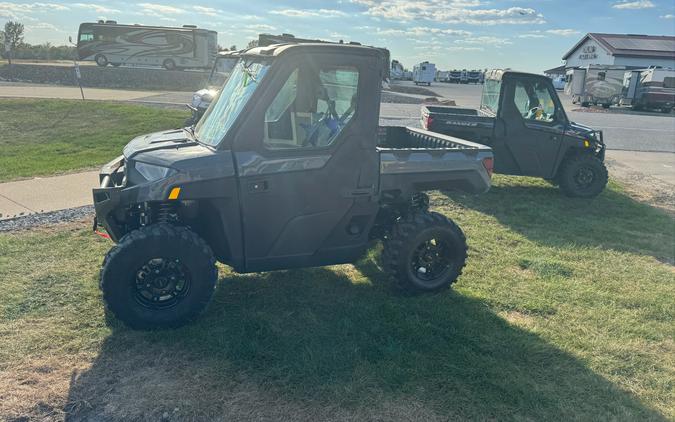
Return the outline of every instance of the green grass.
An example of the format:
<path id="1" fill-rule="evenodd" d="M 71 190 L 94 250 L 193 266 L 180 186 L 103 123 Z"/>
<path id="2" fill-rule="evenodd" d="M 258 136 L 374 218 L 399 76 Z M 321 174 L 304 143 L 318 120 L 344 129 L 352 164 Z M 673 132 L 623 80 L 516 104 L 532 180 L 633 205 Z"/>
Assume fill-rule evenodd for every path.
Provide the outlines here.
<path id="1" fill-rule="evenodd" d="M 470 247 L 468 267 L 452 291 L 413 297 L 399 295 L 377 267 L 377 247 L 357 264 L 239 276 L 223 269 L 213 303 L 201 319 L 179 330 L 164 332 L 132 332 L 104 313 L 96 283 L 100 260 L 110 244 L 91 235 L 86 224 L 13 234 L 0 234 L 0 339 L 0 418 L 22 414 L 61 417 L 63 409 L 81 418 L 159 419 L 164 413 L 185 419 L 358 420 L 525 420 L 598 421 L 673 420 L 675 416 L 675 291 L 673 266 L 675 230 L 673 217 L 627 198 L 615 184 L 595 200 L 570 200 L 542 181 L 497 176 L 492 192 L 478 197 L 437 193 L 431 198 L 435 209 L 455 219 L 466 233 Z"/>
<path id="2" fill-rule="evenodd" d="M 151 132 L 179 127 L 188 115 L 186 111 L 125 104 L 89 101 L 27 99 L 0 99 L 0 182 L 21 178 L 50 175 L 94 167 L 105 163 L 121 153 L 123 146 L 136 136 Z"/>

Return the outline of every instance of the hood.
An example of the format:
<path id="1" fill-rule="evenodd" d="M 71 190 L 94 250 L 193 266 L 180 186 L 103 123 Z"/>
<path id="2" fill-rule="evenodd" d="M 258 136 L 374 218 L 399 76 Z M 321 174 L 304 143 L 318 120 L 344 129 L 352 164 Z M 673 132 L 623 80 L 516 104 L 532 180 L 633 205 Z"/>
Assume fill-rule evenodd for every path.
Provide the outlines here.
<path id="1" fill-rule="evenodd" d="M 176 130 L 165 131 L 142 135 L 131 140 L 123 149 L 123 155 L 127 160 L 133 158 L 139 154 L 164 149 L 172 149 L 196 145 L 198 145 L 191 133 L 185 129 L 174 129 Z"/>
<path id="2" fill-rule="evenodd" d="M 590 137 L 600 139 L 602 138 L 598 136 L 595 136 L 598 131 L 588 126 L 583 125 L 575 122 L 570 122 L 566 134 L 579 138 L 586 139 Z"/>

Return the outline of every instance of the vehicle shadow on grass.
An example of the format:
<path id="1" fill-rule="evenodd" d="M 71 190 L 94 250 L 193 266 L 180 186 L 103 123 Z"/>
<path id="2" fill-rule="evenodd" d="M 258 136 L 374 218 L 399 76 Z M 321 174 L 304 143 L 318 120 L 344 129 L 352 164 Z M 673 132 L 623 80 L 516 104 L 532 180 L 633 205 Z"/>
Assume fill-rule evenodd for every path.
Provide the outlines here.
<path id="1" fill-rule="evenodd" d="M 616 187 L 612 186 L 593 199 L 570 198 L 565 196 L 555 187 L 542 180 L 526 178 L 499 176 L 497 183 L 485 195 L 475 196 L 446 191 L 445 196 L 460 205 L 494 217 L 502 224 L 535 242 L 556 247 L 575 245 L 594 247 L 651 256 L 664 263 L 673 264 L 675 260 L 675 218 L 661 210 L 635 200 L 623 193 Z"/>
<path id="2" fill-rule="evenodd" d="M 370 257 L 351 267 L 308 269 L 223 278 L 205 315 L 192 324 L 178 330 L 157 332 L 133 332 L 110 320 L 113 329 L 88 372 L 73 375 L 67 406 L 67 420 L 156 420 L 160 419 L 277 420 L 580 420 L 667 420 L 661 415 L 586 367 L 583 363 L 537 336 L 507 323 L 479 301 L 450 291 L 413 297 L 398 295 Z"/>

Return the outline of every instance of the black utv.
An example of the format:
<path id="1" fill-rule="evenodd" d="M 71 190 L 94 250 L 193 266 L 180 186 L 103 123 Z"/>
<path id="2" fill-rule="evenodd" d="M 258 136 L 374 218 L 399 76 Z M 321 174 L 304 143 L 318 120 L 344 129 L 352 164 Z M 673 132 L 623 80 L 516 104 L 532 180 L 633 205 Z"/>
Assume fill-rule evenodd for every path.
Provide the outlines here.
<path id="1" fill-rule="evenodd" d="M 97 221 L 117 244 L 105 256 L 101 277 L 102 295 L 110 311 L 127 324 L 135 328 L 174 327 L 195 318 L 208 304 L 217 280 L 216 260 L 241 273 L 352 262 L 360 258 L 374 239 L 384 241 L 383 266 L 405 289 L 418 292 L 433 291 L 449 286 L 461 274 L 468 252 L 461 228 L 444 216 L 428 210 L 427 190 L 455 188 L 477 193 L 489 190 L 493 156 L 489 147 L 419 129 L 400 127 L 378 127 L 383 56 L 378 49 L 346 44 L 284 44 L 246 50 L 218 95 L 197 126 L 136 137 L 124 148 L 123 153 L 100 171 L 100 187 L 93 190 Z"/>
<path id="2" fill-rule="evenodd" d="M 427 130 L 462 138 L 490 146 L 495 154 L 495 173 L 540 177 L 559 185 L 561 190 L 568 196 L 590 198 L 602 192 L 608 181 L 608 173 L 604 164 L 605 148 L 602 132 L 570 121 L 565 112 L 550 78 L 540 75 L 512 71 L 492 70 L 486 74 L 480 109 L 439 106 L 422 106 L 422 126 Z"/>

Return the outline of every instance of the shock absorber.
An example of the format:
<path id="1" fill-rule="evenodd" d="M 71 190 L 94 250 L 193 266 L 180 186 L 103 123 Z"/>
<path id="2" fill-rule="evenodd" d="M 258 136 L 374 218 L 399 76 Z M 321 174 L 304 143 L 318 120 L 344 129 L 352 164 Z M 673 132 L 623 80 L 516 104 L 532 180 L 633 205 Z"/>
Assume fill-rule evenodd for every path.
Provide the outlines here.
<path id="1" fill-rule="evenodd" d="M 156 221 L 160 223 L 168 223 L 172 219 L 172 215 L 174 212 L 174 204 L 167 202 L 162 202 L 157 205 L 156 212 Z"/>

